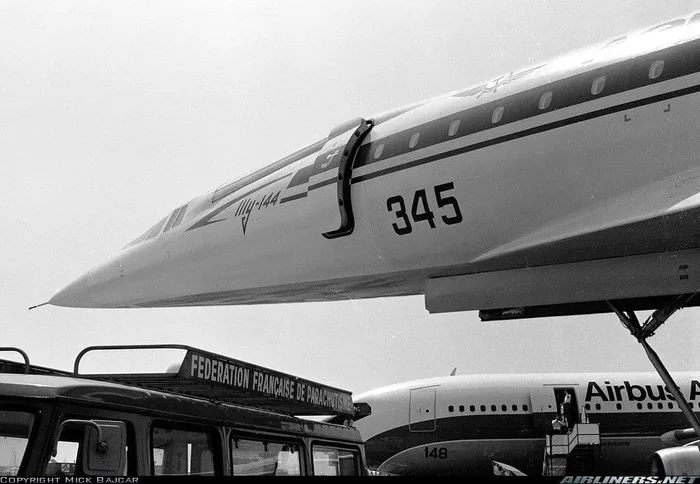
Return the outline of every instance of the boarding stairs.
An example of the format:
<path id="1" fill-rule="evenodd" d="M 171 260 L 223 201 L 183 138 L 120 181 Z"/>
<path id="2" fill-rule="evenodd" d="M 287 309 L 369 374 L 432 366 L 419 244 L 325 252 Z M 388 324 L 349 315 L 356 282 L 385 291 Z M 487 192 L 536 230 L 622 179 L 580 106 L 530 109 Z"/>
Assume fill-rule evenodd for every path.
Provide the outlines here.
<path id="1" fill-rule="evenodd" d="M 595 464 L 600 451 L 600 432 L 598 423 L 576 423 L 565 433 L 554 433 L 546 435 L 546 443 L 543 464 L 542 476 L 563 476 L 572 473 L 572 468 L 585 468 L 590 470 Z"/>

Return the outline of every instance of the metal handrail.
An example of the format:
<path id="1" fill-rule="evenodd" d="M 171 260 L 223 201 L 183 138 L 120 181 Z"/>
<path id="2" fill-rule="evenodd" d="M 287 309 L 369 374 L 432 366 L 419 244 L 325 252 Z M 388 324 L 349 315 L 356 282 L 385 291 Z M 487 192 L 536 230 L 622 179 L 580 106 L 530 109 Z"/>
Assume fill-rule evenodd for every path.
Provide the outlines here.
<path id="1" fill-rule="evenodd" d="M 30 373 L 30 363 L 28 355 L 22 350 L 20 348 L 14 347 L 0 347 L 0 352 L 10 352 L 10 351 L 19 353 L 23 358 L 25 363 L 25 373 L 28 374 Z"/>
<path id="2" fill-rule="evenodd" d="M 104 345 L 90 346 L 83 349 L 76 357 L 73 370 L 74 375 L 79 375 L 79 365 L 81 360 L 84 355 L 91 351 L 100 350 L 116 350 L 161 349 L 176 349 L 190 351 L 197 351 L 203 353 L 211 353 L 188 345 L 178 344 L 147 344 L 143 345 Z"/>
<path id="3" fill-rule="evenodd" d="M 567 454 L 571 453 L 572 443 L 574 448 L 580 444 L 580 437 L 587 436 L 599 436 L 599 432 L 593 433 L 583 433 L 579 431 L 579 425 L 596 425 L 596 423 L 591 423 L 583 424 L 579 423 L 570 428 L 571 432 L 564 434 L 558 434 L 548 435 L 549 447 L 549 454 L 553 456 L 553 451 L 554 447 L 561 448 L 566 447 Z M 553 444 L 553 435 L 567 435 L 566 444 Z"/>

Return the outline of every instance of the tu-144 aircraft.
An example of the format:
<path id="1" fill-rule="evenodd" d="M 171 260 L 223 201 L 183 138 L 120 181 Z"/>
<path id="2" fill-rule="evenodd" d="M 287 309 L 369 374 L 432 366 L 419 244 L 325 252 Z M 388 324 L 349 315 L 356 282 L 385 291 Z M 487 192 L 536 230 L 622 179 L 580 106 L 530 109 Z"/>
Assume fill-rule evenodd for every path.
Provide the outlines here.
<path id="1" fill-rule="evenodd" d="M 700 287 L 700 239 L 693 231 L 700 213 L 700 137 L 700 13 L 669 21 L 557 59 L 510 72 L 481 84 L 388 112 L 342 123 L 321 140 L 246 177 L 223 185 L 176 208 L 105 263 L 88 271 L 51 298 L 50 304 L 73 307 L 108 308 L 281 303 L 424 294 L 428 311 L 499 310 L 504 318 L 611 311 L 605 301 L 624 300 L 626 309 L 656 308 L 681 295 L 693 295 Z M 700 305 L 700 299 L 688 299 L 683 305 Z"/>
<path id="2" fill-rule="evenodd" d="M 514 70 L 479 84 L 384 113 L 360 117 L 338 125 L 324 138 L 250 175 L 223 185 L 175 208 L 109 260 L 92 269 L 55 294 L 48 304 L 71 307 L 108 308 L 257 304 L 337 300 L 423 294 L 430 313 L 475 310 L 486 320 L 614 312 L 642 345 L 698 435 L 700 423 L 646 340 L 680 307 L 700 305 L 700 236 L 695 233 L 700 214 L 700 12 L 687 14 L 549 61 Z M 633 311 L 655 309 L 642 325 Z"/>

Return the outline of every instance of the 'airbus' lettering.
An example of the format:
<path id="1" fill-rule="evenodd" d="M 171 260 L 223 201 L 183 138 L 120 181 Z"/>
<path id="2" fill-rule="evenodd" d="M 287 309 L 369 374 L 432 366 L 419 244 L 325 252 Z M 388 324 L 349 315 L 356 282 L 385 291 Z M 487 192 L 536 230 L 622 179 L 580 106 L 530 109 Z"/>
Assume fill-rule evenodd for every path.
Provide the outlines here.
<path id="1" fill-rule="evenodd" d="M 594 381 L 588 382 L 585 400 L 590 401 L 597 399 L 606 402 L 626 401 L 637 402 L 648 400 L 656 401 L 675 400 L 668 388 L 664 385 L 637 385 L 633 384 L 629 381 L 625 380 L 622 385 L 613 385 L 606 381 L 602 386 L 598 383 Z M 696 380 L 691 381 L 689 400 L 696 400 L 700 395 L 700 382 Z"/>

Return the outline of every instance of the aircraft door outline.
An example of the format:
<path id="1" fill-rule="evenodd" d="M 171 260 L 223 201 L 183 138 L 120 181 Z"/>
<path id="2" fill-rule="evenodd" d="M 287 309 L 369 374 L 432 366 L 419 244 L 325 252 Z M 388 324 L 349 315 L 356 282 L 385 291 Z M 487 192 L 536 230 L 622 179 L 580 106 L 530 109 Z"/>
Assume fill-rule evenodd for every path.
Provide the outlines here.
<path id="1" fill-rule="evenodd" d="M 436 387 L 430 388 L 419 388 L 410 390 L 409 403 L 409 432 L 433 432 L 436 428 Z"/>

